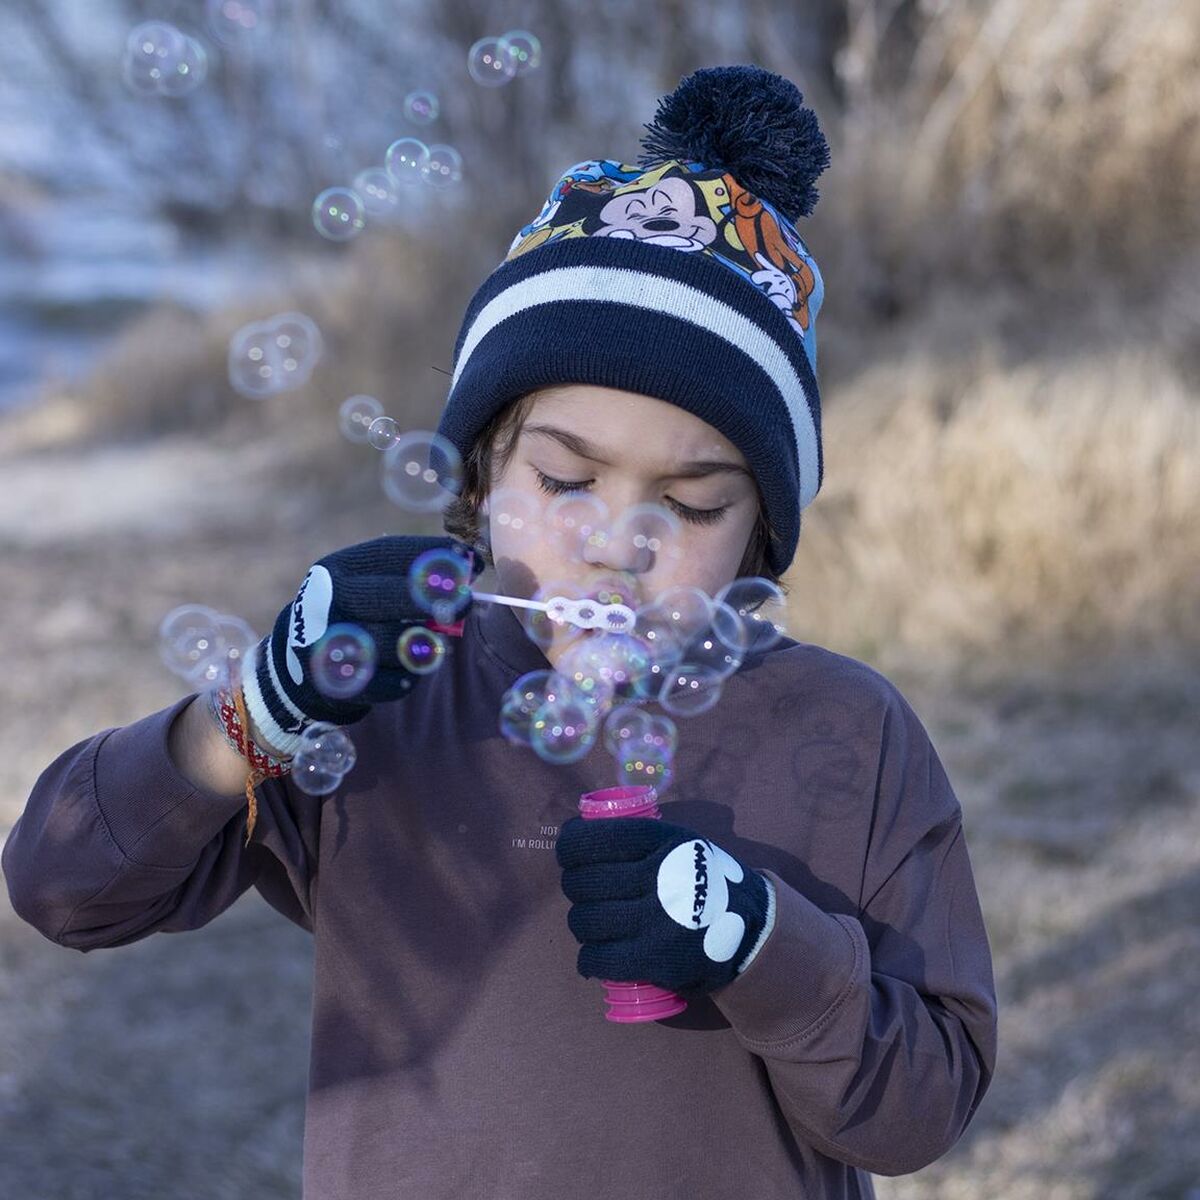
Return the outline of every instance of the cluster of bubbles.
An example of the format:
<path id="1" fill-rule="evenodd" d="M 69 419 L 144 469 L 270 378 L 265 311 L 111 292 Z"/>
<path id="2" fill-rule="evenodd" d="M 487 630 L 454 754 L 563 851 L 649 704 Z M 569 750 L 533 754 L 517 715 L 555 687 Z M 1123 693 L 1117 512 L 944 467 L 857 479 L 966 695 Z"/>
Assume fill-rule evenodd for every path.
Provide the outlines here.
<path id="1" fill-rule="evenodd" d="M 207 79 L 209 56 L 202 42 L 165 21 L 147 21 L 135 27 L 127 38 L 121 65 L 123 78 L 130 89 L 140 95 L 184 96 L 197 88 Z M 274 0 L 206 0 L 205 11 L 206 25 L 213 38 L 226 47 L 235 47 L 269 29 L 274 17 Z"/>
<path id="2" fill-rule="evenodd" d="M 169 23 L 150 20 L 134 28 L 127 38 L 122 63 L 122 75 L 128 87 L 139 95 L 183 96 L 201 85 L 207 76 L 208 56 L 202 44 Z"/>
<path id="3" fill-rule="evenodd" d="M 462 158 L 456 147 L 443 143 L 427 144 L 418 137 L 403 136 L 390 144 L 381 163 L 361 170 L 348 187 L 339 185 L 325 189 L 314 200 L 312 212 L 314 227 L 323 237 L 333 241 L 347 241 L 362 232 L 371 220 L 387 225 L 398 221 L 403 211 L 405 197 L 413 195 L 410 189 L 424 185 L 442 190 L 462 180 Z M 403 104 L 404 117 L 414 125 L 427 126 L 437 120 L 440 110 L 439 98 L 431 91 L 418 89 L 408 93 Z"/>
<path id="4" fill-rule="evenodd" d="M 326 795 L 336 790 L 344 777 L 355 765 L 357 756 L 352 740 L 341 727 L 318 721 L 307 727 L 303 733 L 291 764 L 292 779 L 298 789 L 308 794 L 317 796 Z"/>
<path id="5" fill-rule="evenodd" d="M 484 37 L 473 44 L 468 53 L 468 72 L 475 82 L 486 87 L 500 87 L 519 76 L 529 74 L 541 64 L 541 44 L 533 34 L 523 30 L 513 30 L 499 37 Z"/>
<path id="6" fill-rule="evenodd" d="M 227 362 L 231 386 L 242 395 L 254 399 L 261 399 L 274 394 L 294 390 L 306 384 L 323 352 L 323 340 L 319 329 L 309 316 L 296 312 L 286 312 L 243 326 L 234 333 L 229 344 Z"/>
<path id="7" fill-rule="evenodd" d="M 616 785 L 651 783 L 661 792 L 670 783 L 676 719 L 699 715 L 717 705 L 727 681 L 750 655 L 764 652 L 785 635 L 785 595 L 775 583 L 759 576 L 735 579 L 711 597 L 700 587 L 677 585 L 638 606 L 625 575 L 598 582 L 586 595 L 571 583 L 549 581 L 532 598 L 545 605 L 555 596 L 601 604 L 622 603 L 635 610 L 632 625 L 622 630 L 565 628 L 544 609 L 519 609 L 518 617 L 530 638 L 545 651 L 558 635 L 565 643 L 554 670 L 527 674 L 505 695 L 500 718 L 501 731 L 512 743 L 526 745 L 548 763 L 570 763 L 585 757 L 604 731 L 604 746 L 616 761 Z M 488 496 L 489 521 L 504 530 L 514 556 L 520 559 L 522 546 L 550 548 L 563 562 L 618 561 L 639 577 L 662 563 L 669 578 L 683 564 L 681 518 L 660 503 L 638 504 L 614 515 L 597 495 L 585 492 L 564 493 L 544 506 L 537 497 L 518 489 L 498 488 Z M 656 703 L 666 715 L 636 714 L 640 706 Z"/>
<path id="8" fill-rule="evenodd" d="M 166 667 L 198 690 L 229 686 L 233 672 L 245 670 L 253 655 L 258 637 L 244 620 L 203 605 L 185 604 L 174 609 L 163 618 L 159 631 L 159 654 Z"/>
<path id="9" fill-rule="evenodd" d="M 462 489 L 464 472 L 461 454 L 445 436 L 426 430 L 402 431 L 397 421 L 386 414 L 378 398 L 361 394 L 348 397 L 339 408 L 339 427 L 342 435 L 352 442 L 367 444 L 382 452 L 381 481 L 385 493 L 399 508 L 418 513 L 440 513 Z"/>
<path id="10" fill-rule="evenodd" d="M 750 654 L 762 653 L 785 635 L 783 591 L 764 577 L 743 577 L 730 582 L 713 597 L 697 587 L 682 584 L 668 589 L 635 610 L 634 626 L 626 633 L 579 630 L 560 655 L 555 669 L 527 672 L 506 693 L 501 704 L 500 731 L 513 744 L 527 746 L 551 765 L 573 763 L 588 755 L 599 738 L 616 763 L 616 785 L 652 784 L 660 794 L 670 785 L 678 730 L 672 718 L 687 718 L 706 712 L 719 701 L 724 685 Z M 530 638 L 545 648 L 553 636 L 544 610 L 530 610 L 534 615 L 522 618 Z M 572 595 L 564 585 L 555 584 L 541 587 L 534 598 L 544 603 L 553 595 Z M 622 592 L 601 590 L 598 603 L 622 602 Z M 653 715 L 640 706 L 656 702 L 668 715 Z"/>

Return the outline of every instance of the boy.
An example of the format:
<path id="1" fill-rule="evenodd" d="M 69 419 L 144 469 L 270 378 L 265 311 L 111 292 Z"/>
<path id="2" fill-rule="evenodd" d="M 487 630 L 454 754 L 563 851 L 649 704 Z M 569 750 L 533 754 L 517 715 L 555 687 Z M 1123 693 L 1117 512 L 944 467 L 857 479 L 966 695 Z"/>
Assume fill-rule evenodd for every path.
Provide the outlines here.
<path id="1" fill-rule="evenodd" d="M 397 629 L 425 617 L 403 602 L 406 567 L 430 539 L 383 538 L 333 553 L 314 566 L 223 714 L 226 740 L 201 696 L 79 744 L 46 768 L 5 848 L 3 864 L 16 911 L 60 944 L 85 951 L 208 922 L 251 886 L 315 937 L 314 1005 L 304 1170 L 307 1200 L 446 1197 L 871 1197 L 871 1175 L 913 1172 L 948 1151 L 971 1120 L 994 1072 L 996 1011 L 990 955 L 955 796 L 921 722 L 893 685 L 863 663 L 788 638 L 746 659 L 715 707 L 686 720 L 660 820 L 579 821 L 577 797 L 614 781 L 602 744 L 575 764 L 552 766 L 498 734 L 500 699 L 519 676 L 557 663 L 566 639 L 540 649 L 508 606 L 470 603 L 454 652 L 421 684 L 389 660 L 354 702 L 320 696 L 308 676 L 315 626 L 351 619 L 393 646 Z M 528 597 L 549 580 L 622 589 L 634 607 L 681 582 L 713 593 L 738 575 L 782 576 L 822 474 L 814 328 L 821 276 L 790 222 L 810 210 L 828 153 L 814 119 L 788 81 L 751 67 L 699 70 L 661 103 L 642 171 L 607 160 L 572 167 L 470 303 L 456 347 L 454 382 L 439 429 L 465 456 L 464 488 L 444 515 L 446 530 L 496 568 L 501 593 Z M 682 558 L 644 560 L 613 541 L 574 560 L 492 518 L 501 490 L 532 494 L 591 490 L 614 512 L 657 499 L 679 515 Z M 351 725 L 359 763 L 329 798 L 302 793 L 286 774 L 300 731 L 316 719 Z M 673 916 L 663 883 L 673 851 L 691 847 L 726 880 L 721 924 L 695 929 Z M 604 1021 L 597 978 L 650 981 L 686 995 L 681 1016 L 631 1027 Z M 256 769 L 255 812 L 242 816 L 247 757 Z"/>

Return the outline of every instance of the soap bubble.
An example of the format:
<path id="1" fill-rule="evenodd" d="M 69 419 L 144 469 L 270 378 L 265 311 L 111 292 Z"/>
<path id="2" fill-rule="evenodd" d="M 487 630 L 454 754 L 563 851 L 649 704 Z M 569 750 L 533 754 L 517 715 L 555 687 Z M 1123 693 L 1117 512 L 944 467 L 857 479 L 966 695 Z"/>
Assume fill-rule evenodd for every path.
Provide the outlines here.
<path id="1" fill-rule="evenodd" d="M 392 418 L 388 416 L 380 416 L 370 423 L 367 430 L 367 439 L 370 445 L 379 450 L 386 450 L 396 442 L 401 435 L 398 423 Z"/>
<path id="2" fill-rule="evenodd" d="M 354 190 L 343 187 L 331 187 L 321 192 L 313 202 L 312 215 L 314 226 L 321 235 L 332 241 L 345 241 L 354 237 L 365 228 L 365 210 L 363 200 Z"/>
<path id="3" fill-rule="evenodd" d="M 317 722 L 308 726 L 301 735 L 300 743 L 292 760 L 292 779 L 299 790 L 312 795 L 325 795 L 334 791 L 356 763 L 356 752 L 350 737 L 339 727 L 325 722 Z"/>
<path id="4" fill-rule="evenodd" d="M 435 672 L 444 661 L 447 650 L 445 638 L 436 630 L 432 630 L 422 625 L 412 625 L 401 634 L 397 642 L 397 656 L 404 669 L 415 675 L 426 675 Z"/>
<path id="5" fill-rule="evenodd" d="M 136 26 L 127 37 L 121 70 L 126 83 L 135 92 L 145 95 L 162 94 L 164 81 L 175 72 L 187 53 L 187 40 L 178 28 L 166 22 L 150 21 Z"/>
<path id="6" fill-rule="evenodd" d="M 654 600 L 638 609 L 634 633 L 644 639 L 661 655 L 666 656 L 681 652 L 713 622 L 713 601 L 702 589 L 689 585 L 677 585 L 663 591 Z"/>
<path id="7" fill-rule="evenodd" d="M 339 410 L 339 427 L 343 435 L 352 442 L 364 444 L 368 443 L 370 426 L 383 412 L 383 405 L 377 398 L 367 395 L 354 395 L 344 400 Z"/>
<path id="8" fill-rule="evenodd" d="M 684 657 L 689 663 L 710 669 L 718 678 L 727 678 L 737 671 L 744 659 L 751 635 L 741 616 L 725 601 L 714 601 L 711 625 L 696 637 L 687 648 Z"/>
<path id="9" fill-rule="evenodd" d="M 274 15 L 274 0 L 207 0 L 206 7 L 207 24 L 214 36 L 227 45 L 232 45 L 262 33 L 269 28 Z"/>
<path id="10" fill-rule="evenodd" d="M 430 124 L 437 119 L 440 109 L 438 98 L 434 93 L 421 89 L 409 92 L 405 97 L 403 103 L 403 109 L 406 119 L 415 124 L 426 125 Z"/>
<path id="11" fill-rule="evenodd" d="M 360 694 L 375 675 L 377 655 L 374 639 L 363 628 L 350 623 L 333 624 L 313 646 L 310 661 L 311 676 L 315 689 L 327 698 L 348 699 Z"/>
<path id="12" fill-rule="evenodd" d="M 434 547 L 418 555 L 410 567 L 408 581 L 410 595 L 416 605 L 424 611 L 431 613 L 440 624 L 453 625 L 458 613 L 471 603 L 470 566 L 462 554 L 449 547 Z"/>
<path id="13" fill-rule="evenodd" d="M 570 681 L 575 691 L 596 709 L 607 711 L 611 705 L 616 689 L 612 670 L 608 668 L 603 655 L 594 654 L 591 639 L 580 638 L 565 649 L 554 666 L 559 674 Z"/>
<path id="14" fill-rule="evenodd" d="M 601 698 L 606 705 L 614 699 L 620 702 L 640 696 L 640 682 L 648 675 L 651 664 L 650 652 L 641 640 L 631 635 L 596 631 L 573 644 L 564 651 L 557 665 L 559 671 L 571 678 L 583 693 Z"/>
<path id="15" fill-rule="evenodd" d="M 514 30 L 503 35 L 499 40 L 499 51 L 507 54 L 514 66 L 514 74 L 518 76 L 525 75 L 534 70 L 541 64 L 541 45 L 539 39 L 531 33 L 521 30 Z"/>
<path id="16" fill-rule="evenodd" d="M 393 503 L 409 511 L 424 513 L 433 513 L 442 511 L 462 489 L 463 467 L 460 453 L 450 440 L 435 432 L 416 430 L 399 435 L 385 450 L 382 466 L 382 480 L 385 493 Z"/>
<path id="17" fill-rule="evenodd" d="M 511 81 L 516 75 L 518 66 L 514 49 L 497 37 L 486 37 L 474 42 L 468 53 L 468 70 L 473 80 L 485 87 L 499 87 Z"/>
<path id="18" fill-rule="evenodd" d="M 545 669 L 528 672 L 517 679 L 504 694 L 499 715 L 499 730 L 511 744 L 530 746 L 533 723 L 536 715 L 545 705 L 568 697 L 573 691 L 571 682 L 554 670 Z"/>
<path id="19" fill-rule="evenodd" d="M 654 787 L 660 797 L 668 788 L 675 778 L 671 752 L 653 739 L 646 741 L 631 739 L 619 743 L 618 751 L 614 756 L 617 768 L 616 779 L 618 786 L 647 785 Z"/>
<path id="20" fill-rule="evenodd" d="M 650 713 L 635 704 L 625 704 L 612 709 L 606 718 L 604 728 L 604 744 L 609 753 L 619 756 L 622 743 L 632 742 L 639 745 L 654 746 L 668 756 L 674 755 L 678 741 L 678 727 L 668 716 Z"/>
<path id="21" fill-rule="evenodd" d="M 160 89 L 162 94 L 174 97 L 185 95 L 201 85 L 207 76 L 208 66 L 207 55 L 202 45 L 191 37 L 185 37 L 183 53 L 174 65 L 174 69 L 168 72 L 161 80 Z"/>
<path id="22" fill-rule="evenodd" d="M 536 497 L 525 491 L 516 488 L 502 487 L 491 491 L 484 502 L 484 512 L 493 526 L 507 530 L 513 541 L 528 545 L 535 544 L 541 533 L 542 508 Z"/>
<path id="23" fill-rule="evenodd" d="M 189 680 L 204 669 L 214 656 L 219 654 L 221 645 L 219 626 L 222 614 L 207 606 L 186 604 L 173 609 L 163 618 L 159 628 L 159 653 L 164 664 L 175 674 Z"/>
<path id="24" fill-rule="evenodd" d="M 567 694 L 547 701 L 535 712 L 530 729 L 530 746 L 542 760 L 555 765 L 563 765 L 579 761 L 589 753 L 596 739 L 599 722 L 595 707 L 572 689 Z"/>
<path id="25" fill-rule="evenodd" d="M 360 197 L 366 215 L 386 224 L 399 219 L 400 212 L 400 200 L 390 175 L 384 167 L 371 167 L 359 172 L 354 179 L 351 190 Z"/>
<path id="26" fill-rule="evenodd" d="M 253 651 L 259 639 L 249 624 L 236 616 L 220 614 L 216 626 L 217 643 L 216 651 L 198 670 L 191 681 L 206 688 L 218 687 L 223 688 L 230 687 L 232 677 L 241 677 L 253 660 Z"/>
<path id="27" fill-rule="evenodd" d="M 656 503 L 643 503 L 626 508 L 612 525 L 609 537 L 609 553 L 621 556 L 621 561 L 629 563 L 629 570 L 642 574 L 659 564 L 677 564 L 683 559 L 682 520 L 663 505 Z"/>
<path id="28" fill-rule="evenodd" d="M 423 182 L 438 188 L 447 187 L 462 181 L 462 156 L 453 146 L 442 144 L 429 145 L 428 157 L 421 167 L 421 177 Z"/>
<path id="29" fill-rule="evenodd" d="M 323 343 L 319 329 L 311 319 L 302 313 L 288 311 L 242 327 L 231 337 L 228 355 L 228 372 L 231 384 L 241 395 L 256 399 L 304 386 L 323 352 Z"/>
<path id="30" fill-rule="evenodd" d="M 763 577 L 743 577 L 734 580 L 719 590 L 715 599 L 727 603 L 742 620 L 748 635 L 747 654 L 756 654 L 768 649 L 786 635 L 786 597 L 778 585 Z"/>
<path id="31" fill-rule="evenodd" d="M 424 182 L 424 172 L 430 160 L 430 150 L 420 139 L 406 137 L 395 140 L 388 148 L 385 158 L 385 169 L 390 179 L 396 184 L 402 186 L 414 186 Z"/>
<path id="32" fill-rule="evenodd" d="M 550 549 L 563 561 L 584 562 L 586 548 L 603 549 L 608 540 L 609 509 L 603 500 L 591 493 L 583 492 L 571 492 L 556 496 L 547 506 L 543 518 L 546 541 Z"/>
<path id="33" fill-rule="evenodd" d="M 513 611 L 527 636 L 544 651 L 552 645 L 556 637 L 563 643 L 567 644 L 586 636 L 586 632 L 573 625 L 559 622 L 543 609 L 530 609 L 522 607 Z M 550 581 L 536 590 L 532 600 L 539 603 L 547 603 L 558 595 L 572 600 L 585 598 L 585 591 L 581 585 L 564 581 Z"/>
<path id="34" fill-rule="evenodd" d="M 719 700 L 722 693 L 722 679 L 710 668 L 687 662 L 683 662 L 672 669 L 662 685 L 658 701 L 665 710 L 673 715 L 685 717 L 695 716 L 712 708 Z"/>

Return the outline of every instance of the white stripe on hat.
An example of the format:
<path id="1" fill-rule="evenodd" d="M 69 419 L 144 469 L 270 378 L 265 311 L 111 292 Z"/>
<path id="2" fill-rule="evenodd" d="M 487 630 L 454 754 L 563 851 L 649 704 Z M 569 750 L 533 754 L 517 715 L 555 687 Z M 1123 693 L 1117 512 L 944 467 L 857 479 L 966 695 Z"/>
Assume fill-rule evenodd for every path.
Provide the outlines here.
<path id="1" fill-rule="evenodd" d="M 768 375 L 784 400 L 795 432 L 799 458 L 800 508 L 807 506 L 815 497 L 818 484 L 818 451 L 815 425 L 802 382 L 783 349 L 751 319 L 706 292 L 668 277 L 624 268 L 578 266 L 549 269 L 530 276 L 505 289 L 482 307 L 469 328 L 452 379 L 453 390 L 470 358 L 486 336 L 507 319 L 532 308 L 562 299 L 613 302 L 669 315 L 690 322 L 724 340 L 749 357 Z"/>

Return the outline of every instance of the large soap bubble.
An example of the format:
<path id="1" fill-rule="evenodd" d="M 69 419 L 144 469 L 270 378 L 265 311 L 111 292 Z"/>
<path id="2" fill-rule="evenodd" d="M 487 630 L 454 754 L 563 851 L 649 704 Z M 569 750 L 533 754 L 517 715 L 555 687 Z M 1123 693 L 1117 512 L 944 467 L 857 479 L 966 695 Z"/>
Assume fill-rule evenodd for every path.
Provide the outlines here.
<path id="1" fill-rule="evenodd" d="M 336 186 L 324 190 L 315 198 L 312 208 L 313 227 L 326 239 L 334 241 L 345 241 L 357 236 L 366 226 L 366 209 L 362 197 L 351 188 Z"/>
<path id="2" fill-rule="evenodd" d="M 503 695 L 499 717 L 499 730 L 511 744 L 529 747 L 531 741 L 533 724 L 537 713 L 548 703 L 554 703 L 571 695 L 574 690 L 570 681 L 554 670 L 545 669 L 528 672 L 516 680 Z"/>
<path id="3" fill-rule="evenodd" d="M 458 614 L 471 602 L 470 565 L 463 555 L 449 546 L 432 548 L 419 554 L 410 566 L 408 580 L 409 592 L 415 604 L 424 611 L 431 613 L 440 624 L 452 625 Z"/>
<path id="4" fill-rule="evenodd" d="M 714 599 L 728 604 L 743 622 L 748 636 L 747 654 L 757 654 L 768 649 L 786 635 L 786 597 L 778 585 L 763 577 L 740 577 L 721 588 Z"/>
<path id="5" fill-rule="evenodd" d="M 398 186 L 407 187 L 419 185 L 425 182 L 424 174 L 430 161 L 430 149 L 419 139 L 406 137 L 395 140 L 388 148 L 385 158 L 385 169 L 390 179 Z"/>
<path id="6" fill-rule="evenodd" d="M 514 74 L 518 76 L 526 75 L 540 66 L 542 50 L 540 40 L 530 32 L 522 30 L 513 30 L 503 35 L 498 41 L 498 52 L 507 54 L 512 63 Z"/>
<path id="7" fill-rule="evenodd" d="M 463 463 L 457 447 L 444 436 L 432 431 L 414 430 L 400 435 L 385 450 L 382 466 L 382 482 L 385 493 L 392 502 L 409 511 L 423 513 L 440 512 L 460 493 L 463 483 Z"/>
<path id="8" fill-rule="evenodd" d="M 428 125 L 437 119 L 440 109 L 438 97 L 433 92 L 423 89 L 415 89 L 406 95 L 403 102 L 403 110 L 405 118 L 414 124 L 423 125 Z"/>
<path id="9" fill-rule="evenodd" d="M 303 313 L 285 312 L 241 327 L 231 337 L 227 358 L 228 377 L 233 388 L 246 398 L 259 399 L 283 392 L 297 389 L 307 383 L 323 352 L 323 340 L 316 324 Z"/>
<path id="10" fill-rule="evenodd" d="M 369 439 L 369 431 L 373 422 L 383 414 L 383 405 L 376 397 L 360 394 L 348 397 L 341 405 L 339 411 L 339 427 L 343 435 L 352 442 L 366 444 Z"/>
<path id="11" fill-rule="evenodd" d="M 573 686 L 565 695 L 549 700 L 536 711 L 530 729 L 530 745 L 539 758 L 554 765 L 562 765 L 578 761 L 589 753 L 597 737 L 599 722 L 596 706 L 583 698 Z"/>
<path id="12" fill-rule="evenodd" d="M 468 71 L 473 80 L 483 86 L 492 88 L 502 86 L 515 78 L 518 70 L 517 50 L 500 37 L 485 37 L 475 42 L 468 51 Z"/>
<path id="13" fill-rule="evenodd" d="M 372 220 L 387 224 L 397 222 L 401 213 L 400 198 L 393 180 L 384 167 L 370 167 L 361 171 L 355 176 L 351 190 L 360 197 L 367 217 Z"/>
<path id="14" fill-rule="evenodd" d="M 313 647 L 310 660 L 311 677 L 316 690 L 326 697 L 337 699 L 348 699 L 360 694 L 374 676 L 377 662 L 377 651 L 374 640 L 366 630 L 352 623 L 340 623 L 330 626 Z"/>
<path id="15" fill-rule="evenodd" d="M 584 562 L 587 549 L 603 550 L 608 542 L 610 517 L 608 507 L 599 497 L 587 492 L 571 492 L 559 495 L 547 505 L 542 522 L 549 548 L 564 562 Z"/>
<path id="16" fill-rule="evenodd" d="M 452 146 L 444 144 L 431 144 L 429 148 L 428 158 L 421 167 L 421 177 L 423 182 L 435 188 L 445 188 L 461 182 L 463 164 L 461 154 Z"/>
<path id="17" fill-rule="evenodd" d="M 344 777 L 355 765 L 356 753 L 353 743 L 347 733 L 340 727 L 325 722 L 316 722 L 307 727 L 301 736 L 300 743 L 292 760 L 292 779 L 299 790 L 312 795 L 326 795 L 336 790 Z"/>
<path id="18" fill-rule="evenodd" d="M 676 716 L 691 717 L 709 710 L 718 702 L 722 693 L 722 677 L 711 668 L 684 661 L 670 670 L 657 699 L 666 711 Z"/>

